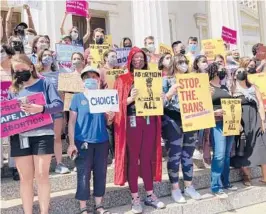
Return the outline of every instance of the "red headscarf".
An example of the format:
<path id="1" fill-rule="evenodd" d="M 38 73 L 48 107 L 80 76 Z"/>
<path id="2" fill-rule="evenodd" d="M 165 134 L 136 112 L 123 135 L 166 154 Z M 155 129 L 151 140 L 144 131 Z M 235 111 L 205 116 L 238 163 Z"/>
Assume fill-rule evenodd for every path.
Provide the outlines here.
<path id="1" fill-rule="evenodd" d="M 133 56 L 137 53 L 141 52 L 144 54 L 144 58 L 147 68 L 147 56 L 142 50 L 137 47 L 133 47 L 130 52 L 128 57 L 128 61 L 127 65 L 128 71 L 127 73 L 119 76 L 116 81 L 114 88 L 118 90 L 119 102 L 119 112 L 115 114 L 114 128 L 115 132 L 115 176 L 114 183 L 117 185 L 124 185 L 127 180 L 127 163 L 126 140 L 127 114 L 127 99 L 129 95 L 134 78 L 131 70 L 131 63 Z M 154 150 L 154 154 L 152 163 L 153 171 L 153 176 L 155 181 L 161 181 L 162 173 L 162 159 L 161 136 L 161 119 L 159 115 L 156 119 L 156 123 L 157 127 L 156 132 L 156 147 Z"/>

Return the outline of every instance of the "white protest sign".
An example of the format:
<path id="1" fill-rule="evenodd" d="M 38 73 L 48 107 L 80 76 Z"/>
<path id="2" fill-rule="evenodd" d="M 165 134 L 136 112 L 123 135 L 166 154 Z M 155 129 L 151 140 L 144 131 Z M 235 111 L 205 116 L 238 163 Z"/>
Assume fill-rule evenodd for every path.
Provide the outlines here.
<path id="1" fill-rule="evenodd" d="M 119 112 L 119 103 L 118 94 L 117 90 L 109 89 L 107 90 L 97 90 L 89 91 L 89 92 L 86 96 L 89 102 L 90 113 L 96 113 L 115 112 Z"/>
<path id="2" fill-rule="evenodd" d="M 122 67 L 127 64 L 127 61 L 129 53 L 131 49 L 132 48 L 118 48 L 116 49 L 117 57 L 118 66 Z"/>
<path id="3" fill-rule="evenodd" d="M 83 54 L 84 54 L 84 50 L 83 46 L 78 46 L 63 44 L 58 43 L 54 45 L 56 46 L 55 47 L 57 56 L 57 61 L 67 62 L 71 62 L 71 57 L 74 52 L 79 52 Z"/>
<path id="4" fill-rule="evenodd" d="M 42 1 L 40 0 L 35 1 L 33 0 L 8 0 L 7 2 L 9 7 L 20 7 L 26 4 L 27 5 L 31 8 L 39 10 L 42 10 Z"/>

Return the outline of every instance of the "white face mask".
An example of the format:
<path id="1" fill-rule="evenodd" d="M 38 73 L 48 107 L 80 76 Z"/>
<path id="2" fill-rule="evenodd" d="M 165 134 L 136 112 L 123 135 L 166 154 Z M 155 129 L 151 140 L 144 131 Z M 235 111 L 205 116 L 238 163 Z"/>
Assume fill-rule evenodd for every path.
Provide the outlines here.
<path id="1" fill-rule="evenodd" d="M 164 64 L 162 65 L 166 68 L 169 68 L 171 60 L 171 58 L 167 59 L 164 59 L 162 64 Z"/>
<path id="2" fill-rule="evenodd" d="M 72 40 L 76 40 L 78 37 L 78 33 L 74 32 L 71 32 L 71 36 Z"/>
<path id="3" fill-rule="evenodd" d="M 208 64 L 206 63 L 201 63 L 199 66 L 200 71 L 203 73 L 205 73 L 208 66 Z"/>
<path id="4" fill-rule="evenodd" d="M 186 73 L 188 70 L 188 65 L 186 63 L 182 63 L 182 64 L 177 66 L 177 67 L 181 72 Z"/>
<path id="5" fill-rule="evenodd" d="M 148 43 L 147 48 L 151 53 L 154 53 L 155 49 L 155 45 L 153 44 L 149 44 Z"/>
<path id="6" fill-rule="evenodd" d="M 33 35 L 27 35 L 26 34 L 25 39 L 28 43 L 32 43 L 33 40 L 35 36 Z"/>

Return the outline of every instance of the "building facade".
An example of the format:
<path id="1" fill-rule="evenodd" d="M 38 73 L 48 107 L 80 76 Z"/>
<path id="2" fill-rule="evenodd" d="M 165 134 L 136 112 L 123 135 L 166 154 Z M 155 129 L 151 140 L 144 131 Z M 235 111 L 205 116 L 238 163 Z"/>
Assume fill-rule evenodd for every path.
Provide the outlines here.
<path id="1" fill-rule="evenodd" d="M 266 1 L 246 0 L 238 1 L 226 0 L 204 1 L 173 1 L 145 0 L 123 1 L 97 1 L 89 0 L 90 13 L 92 17 L 91 22 L 91 30 L 97 27 L 101 27 L 105 29 L 107 33 L 112 35 L 114 44 L 120 45 L 122 37 L 130 37 L 135 45 L 142 47 L 144 38 L 150 35 L 154 36 L 157 44 L 160 42 L 170 45 L 173 41 L 180 40 L 186 43 L 189 36 L 197 36 L 200 40 L 212 38 L 220 38 L 222 26 L 225 26 L 237 30 L 238 34 L 238 47 L 242 55 L 251 55 L 251 49 L 252 45 L 258 42 L 266 43 Z M 47 0 L 41 2 L 42 10 L 31 9 L 36 31 L 40 34 L 48 34 L 51 38 L 52 43 L 60 41 L 60 28 L 61 22 L 65 13 L 65 1 L 53 1 Z M 86 18 L 69 15 L 66 20 L 65 28 L 70 29 L 72 25 L 76 25 L 80 28 L 81 34 L 86 32 Z M 19 21 L 27 21 L 26 13 L 19 6 L 15 11 L 13 19 L 14 24 Z M 1 14 L 4 19 L 8 9 L 6 0 L 2 0 Z"/>

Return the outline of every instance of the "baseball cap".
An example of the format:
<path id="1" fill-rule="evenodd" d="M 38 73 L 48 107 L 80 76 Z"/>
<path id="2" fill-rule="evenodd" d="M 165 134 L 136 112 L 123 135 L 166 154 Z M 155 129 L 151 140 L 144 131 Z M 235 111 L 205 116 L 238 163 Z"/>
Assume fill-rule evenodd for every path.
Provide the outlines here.
<path id="1" fill-rule="evenodd" d="M 100 78 L 100 73 L 98 69 L 91 66 L 86 66 L 81 72 L 81 78 L 83 78 L 83 77 L 87 72 L 91 72 L 96 73 Z"/>
<path id="2" fill-rule="evenodd" d="M 17 25 L 16 26 L 14 29 L 16 29 L 20 26 L 23 26 L 25 29 L 29 27 L 28 26 L 25 22 L 22 22 Z"/>

